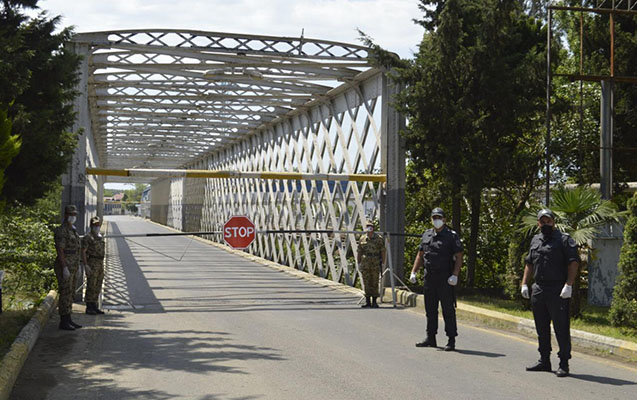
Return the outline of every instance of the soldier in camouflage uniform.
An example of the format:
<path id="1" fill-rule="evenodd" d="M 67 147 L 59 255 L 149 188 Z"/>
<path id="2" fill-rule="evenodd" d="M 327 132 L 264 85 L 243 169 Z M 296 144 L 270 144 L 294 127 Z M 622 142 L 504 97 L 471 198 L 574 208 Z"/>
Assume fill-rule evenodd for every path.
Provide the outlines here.
<path id="1" fill-rule="evenodd" d="M 74 225 L 76 219 L 77 211 L 75 205 L 66 205 L 63 224 L 54 230 L 54 237 L 57 256 L 54 265 L 54 269 L 57 277 L 59 294 L 58 307 L 60 318 L 60 323 L 59 328 L 65 330 L 74 330 L 82 326 L 72 321 L 71 316 L 76 272 L 79 268 L 81 245 L 81 241 Z"/>
<path id="2" fill-rule="evenodd" d="M 82 257 L 85 267 L 87 278 L 87 283 L 85 299 L 86 303 L 86 314 L 92 315 L 103 314 L 105 313 L 98 308 L 98 299 L 101 291 L 104 274 L 103 262 L 105 253 L 105 244 L 103 236 L 100 233 L 101 220 L 97 216 L 90 219 L 90 232 L 85 235 L 82 239 Z"/>
<path id="3" fill-rule="evenodd" d="M 360 238 L 358 252 L 358 260 L 360 272 L 363 280 L 365 292 L 366 302 L 361 308 L 378 308 L 377 299 L 379 295 L 379 278 L 381 267 L 385 261 L 385 246 L 384 239 L 379 235 L 374 232 L 374 225 L 372 221 L 369 221 L 366 226 L 367 233 Z"/>

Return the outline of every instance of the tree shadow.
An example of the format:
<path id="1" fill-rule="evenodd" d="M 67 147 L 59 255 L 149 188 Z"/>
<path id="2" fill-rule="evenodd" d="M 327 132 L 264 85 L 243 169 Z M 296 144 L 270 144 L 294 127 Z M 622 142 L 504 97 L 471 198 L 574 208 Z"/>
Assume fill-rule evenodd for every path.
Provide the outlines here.
<path id="1" fill-rule="evenodd" d="M 212 374 L 248 374 L 245 369 L 249 361 L 284 361 L 280 350 L 251 343 L 236 342 L 231 333 L 220 331 L 173 329 L 133 329 L 124 321 L 125 315 L 112 313 L 99 318 L 94 326 L 87 324 L 77 332 L 70 333 L 58 330 L 54 317 L 50 320 L 22 370 L 14 388 L 11 399 L 75 398 L 81 399 L 104 398 L 139 398 L 155 400 L 172 399 L 180 395 L 161 390 L 138 388 L 127 388 L 116 380 L 108 377 L 120 375 L 125 370 L 139 370 L 187 373 L 205 376 Z M 234 397 L 222 393 L 205 395 L 200 399 L 256 399 L 255 395 Z M 86 372 L 90 366 L 92 372 Z"/>

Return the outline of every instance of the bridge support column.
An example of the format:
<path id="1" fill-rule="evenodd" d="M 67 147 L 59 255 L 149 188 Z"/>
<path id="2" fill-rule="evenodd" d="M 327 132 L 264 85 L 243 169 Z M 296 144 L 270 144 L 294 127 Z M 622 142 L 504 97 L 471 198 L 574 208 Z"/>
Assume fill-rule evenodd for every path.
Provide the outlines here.
<path id="1" fill-rule="evenodd" d="M 384 190 L 381 199 L 380 226 L 381 230 L 393 233 L 404 233 L 405 227 L 405 176 L 406 172 L 405 161 L 405 147 L 404 140 L 398 132 L 405 127 L 405 119 L 392 107 L 393 97 L 400 91 L 400 87 L 383 73 L 382 82 L 381 158 L 381 170 L 387 177 Z M 401 236 L 392 236 L 390 244 L 393 269 L 395 274 L 402 279 L 404 275 L 404 250 L 405 238 Z M 385 286 L 390 286 L 390 277 L 385 274 L 384 281 Z"/>

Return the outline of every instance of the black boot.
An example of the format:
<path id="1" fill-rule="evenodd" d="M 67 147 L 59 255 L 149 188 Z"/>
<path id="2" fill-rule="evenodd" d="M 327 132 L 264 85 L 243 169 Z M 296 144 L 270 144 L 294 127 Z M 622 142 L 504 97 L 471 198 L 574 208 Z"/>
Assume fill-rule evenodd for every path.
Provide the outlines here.
<path id="1" fill-rule="evenodd" d="M 362 308 L 371 308 L 370 297 L 366 296 L 366 302 L 365 304 L 360 307 Z"/>
<path id="2" fill-rule="evenodd" d="M 60 316 L 60 320 L 59 329 L 63 330 L 74 331 L 75 329 L 73 325 L 69 322 L 71 318 L 67 315 L 63 315 L 65 316 Z"/>
<path id="3" fill-rule="evenodd" d="M 564 377 L 569 376 L 570 373 L 569 368 L 568 361 L 562 361 L 561 359 L 558 370 L 556 372 L 556 376 L 559 377 Z"/>
<path id="4" fill-rule="evenodd" d="M 96 315 L 97 313 L 95 309 L 95 303 L 89 302 L 86 303 L 86 308 L 85 313 L 89 315 Z"/>
<path id="5" fill-rule="evenodd" d="M 372 300 L 372 302 L 371 307 L 374 308 L 379 308 L 378 304 L 377 303 L 377 297 L 373 297 Z"/>
<path id="6" fill-rule="evenodd" d="M 94 310 L 96 314 L 100 315 L 105 314 L 104 311 L 100 310 L 98 307 L 98 303 L 94 302 L 93 303 L 93 310 Z"/>
<path id="7" fill-rule="evenodd" d="M 426 339 L 422 342 L 420 342 L 416 343 L 416 347 L 437 347 L 435 336 L 430 336 L 428 335 Z"/>
<path id="8" fill-rule="evenodd" d="M 453 337 L 449 337 L 447 345 L 445 346 L 444 351 L 454 351 L 455 349 L 455 338 Z"/>
<path id="9" fill-rule="evenodd" d="M 70 324 L 71 325 L 76 329 L 82 328 L 82 325 L 80 325 L 76 323 L 72 320 L 71 315 L 68 315 L 68 320 Z"/>
<path id="10" fill-rule="evenodd" d="M 530 366 L 526 367 L 526 371 L 542 371 L 551 372 L 552 370 L 550 360 L 547 358 L 541 358 L 539 361 L 534 364 Z"/>

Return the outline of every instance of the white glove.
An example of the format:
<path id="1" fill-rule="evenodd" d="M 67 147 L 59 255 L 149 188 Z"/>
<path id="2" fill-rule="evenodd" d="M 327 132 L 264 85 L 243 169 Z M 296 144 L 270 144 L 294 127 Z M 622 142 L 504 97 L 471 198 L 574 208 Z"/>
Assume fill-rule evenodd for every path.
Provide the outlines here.
<path id="1" fill-rule="evenodd" d="M 65 281 L 69 279 L 71 275 L 69 270 L 66 266 L 63 268 L 62 275 L 64 281 Z"/>
<path id="2" fill-rule="evenodd" d="M 572 286 L 565 284 L 560 294 L 560 297 L 564 299 L 571 298 L 572 294 Z"/>
<path id="3" fill-rule="evenodd" d="M 451 275 L 448 279 L 448 284 L 452 286 L 456 286 L 458 282 L 458 277 L 455 275 Z"/>
<path id="4" fill-rule="evenodd" d="M 412 283 L 416 283 L 417 281 L 416 274 L 412 272 L 409 278 L 409 281 Z"/>
<path id="5" fill-rule="evenodd" d="M 526 299 L 529 299 L 530 297 L 528 285 L 524 284 L 523 284 L 521 288 L 521 296 Z"/>

